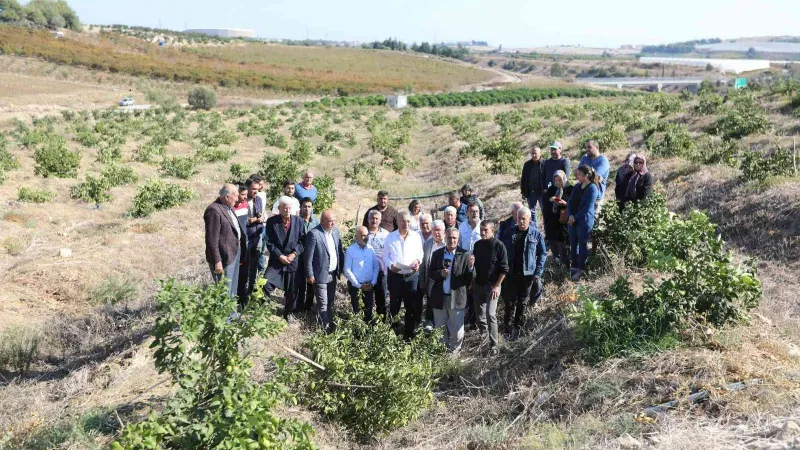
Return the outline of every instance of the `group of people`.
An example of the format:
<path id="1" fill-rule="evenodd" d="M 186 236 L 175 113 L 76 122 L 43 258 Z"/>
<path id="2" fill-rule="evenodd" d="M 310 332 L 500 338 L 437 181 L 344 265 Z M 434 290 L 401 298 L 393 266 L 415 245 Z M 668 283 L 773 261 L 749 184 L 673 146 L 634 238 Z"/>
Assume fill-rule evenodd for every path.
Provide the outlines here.
<path id="1" fill-rule="evenodd" d="M 448 348 L 455 353 L 461 348 L 467 324 L 474 324 L 494 353 L 500 340 L 496 308 L 500 297 L 504 300 L 503 331 L 507 339 L 516 339 L 523 323 L 526 306 L 535 304 L 542 295 L 542 277 L 549 247 L 556 264 L 570 265 L 570 279 L 578 282 L 585 274 L 592 229 L 604 202 L 610 166 L 595 140 L 589 140 L 571 183 L 571 168 L 559 141 L 550 144 L 550 158 L 543 160 L 541 149 L 534 147 L 522 171 L 519 188 L 527 206 L 518 201 L 511 204 L 511 217 L 499 223 L 485 217 L 485 208 L 470 184 L 448 194 L 448 204 L 433 213 L 442 217 L 436 220 L 415 198 L 400 212 L 391 205 L 387 190 L 378 191 L 376 204 L 365 212 L 362 224 L 354 230 L 354 243 L 344 249 L 332 210 L 323 211 L 316 221 L 313 208 L 317 194 L 311 171 L 305 174 L 302 182 L 286 181 L 283 194 L 267 213 L 262 178 L 254 174 L 240 186 L 224 185 L 217 200 L 206 209 L 206 255 L 214 279 L 230 282 L 230 294 L 246 304 L 259 272 L 267 279 L 267 294 L 280 287 L 284 294 L 284 317 L 292 323 L 299 312 L 315 309 L 318 323 L 325 331 L 332 327 L 336 289 L 341 276 L 345 278 L 353 312 L 363 311 L 365 320 L 376 320 L 372 312 L 396 325 L 400 310 L 405 308 L 403 335 L 410 339 L 421 329 L 441 328 Z M 654 183 L 643 155 L 631 154 L 616 174 L 615 194 L 620 208 L 648 197 Z M 541 209 L 544 234 L 540 232 L 536 218 Z"/>

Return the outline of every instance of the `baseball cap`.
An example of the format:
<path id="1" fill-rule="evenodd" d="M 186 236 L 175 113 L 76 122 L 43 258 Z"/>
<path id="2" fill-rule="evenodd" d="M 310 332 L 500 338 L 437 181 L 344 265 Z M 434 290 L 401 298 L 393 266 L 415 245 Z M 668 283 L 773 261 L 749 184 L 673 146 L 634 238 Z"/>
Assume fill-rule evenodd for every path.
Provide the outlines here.
<path id="1" fill-rule="evenodd" d="M 554 149 L 552 148 L 556 148 L 561 149 L 562 147 L 561 143 L 559 141 L 555 141 L 551 144 L 550 144 L 549 148 Z"/>

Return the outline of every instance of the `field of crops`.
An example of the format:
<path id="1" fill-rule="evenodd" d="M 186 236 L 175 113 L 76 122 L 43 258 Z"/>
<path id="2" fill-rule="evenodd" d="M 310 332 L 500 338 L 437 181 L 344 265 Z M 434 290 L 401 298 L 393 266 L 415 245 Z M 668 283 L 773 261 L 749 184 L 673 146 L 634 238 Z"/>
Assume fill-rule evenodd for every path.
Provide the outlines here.
<path id="1" fill-rule="evenodd" d="M 416 107 L 400 112 L 373 105 L 338 106 L 331 102 L 198 112 L 174 107 L 123 114 L 111 110 L 75 111 L 17 122 L 0 136 L 0 195 L 10 207 L 2 215 L 4 257 L 14 274 L 0 288 L 0 315 L 19 326 L 2 327 L 0 374 L 23 383 L 0 387 L 0 442 L 24 449 L 117 442 L 121 448 L 135 448 L 143 442 L 210 447 L 226 438 L 259 449 L 280 441 L 290 448 L 337 447 L 463 446 L 473 448 L 529 444 L 533 448 L 614 448 L 624 432 L 641 439 L 671 430 L 674 417 L 688 412 L 711 423 L 748 420 L 750 412 L 777 417 L 789 415 L 799 386 L 778 376 L 798 368 L 789 348 L 799 340 L 793 321 L 798 312 L 784 292 L 800 288 L 784 266 L 800 255 L 780 217 L 797 217 L 791 206 L 773 204 L 763 223 L 735 222 L 748 214 L 724 214 L 731 199 L 790 198 L 797 183 L 785 134 L 799 86 L 789 83 L 766 89 L 719 93 L 708 87 L 697 96 L 664 94 L 606 97 L 546 89 L 441 97 L 459 108 Z M 534 310 L 520 340 L 506 344 L 499 356 L 490 356 L 472 334 L 461 362 L 450 361 L 430 336 L 406 346 L 388 326 L 367 327 L 359 318 L 344 318 L 336 334 L 315 335 L 313 320 L 290 326 L 276 320 L 274 303 L 250 311 L 246 322 L 224 321 L 231 306 L 221 289 L 201 289 L 208 277 L 202 258 L 202 212 L 224 181 L 240 181 L 254 171 L 267 177 L 270 202 L 279 194 L 282 181 L 314 167 L 324 201 L 335 210 L 341 231 L 350 231 L 355 215 L 372 205 L 375 189 L 386 186 L 393 196 L 419 195 L 456 188 L 466 181 L 475 183 L 491 217 L 505 218 L 509 201 L 517 200 L 517 176 L 527 150 L 559 139 L 575 165 L 582 141 L 595 137 L 615 168 L 629 150 L 643 151 L 660 184 L 652 202 L 621 214 L 607 207 L 598 236 L 604 250 L 593 259 L 590 279 L 578 287 L 567 281 L 565 269 L 550 264 L 545 274 L 546 300 Z M 695 407 L 685 402 L 676 415 L 646 416 L 643 409 L 705 388 L 720 397 L 730 381 L 771 380 L 769 386 Z M 9 399 L 47 391 L 49 400 L 24 405 Z M 287 356 L 286 346 L 315 360 L 325 371 Z M 775 327 L 745 327 L 760 315 L 769 316 Z M 64 377 L 45 387 L 35 380 L 44 374 Z M 700 180 L 716 187 L 712 193 L 691 188 Z M 44 276 L 62 280 L 57 286 L 34 282 Z M 75 250 L 72 259 L 56 257 L 61 247 Z M 750 246 L 743 229 L 757 234 L 758 244 Z M 155 354 L 141 342 L 153 335 Z M 426 210 L 442 200 L 425 199 Z M 153 391 L 156 381 L 172 388 Z M 732 247 L 717 238 L 719 228 Z M 688 214 L 671 215 L 678 205 Z M 160 285 L 153 279 L 178 278 Z"/>
<path id="2" fill-rule="evenodd" d="M 38 57 L 59 64 L 84 67 L 96 70 L 164 80 L 207 84 L 217 86 L 322 94 L 387 93 L 405 89 L 425 92 L 446 90 L 489 80 L 494 74 L 483 70 L 395 52 L 357 49 L 267 45 L 256 43 L 204 48 L 179 48 L 162 47 L 115 33 L 106 33 L 96 36 L 74 34 L 64 39 L 55 40 L 48 32 L 0 25 L 0 53 L 11 55 Z"/>

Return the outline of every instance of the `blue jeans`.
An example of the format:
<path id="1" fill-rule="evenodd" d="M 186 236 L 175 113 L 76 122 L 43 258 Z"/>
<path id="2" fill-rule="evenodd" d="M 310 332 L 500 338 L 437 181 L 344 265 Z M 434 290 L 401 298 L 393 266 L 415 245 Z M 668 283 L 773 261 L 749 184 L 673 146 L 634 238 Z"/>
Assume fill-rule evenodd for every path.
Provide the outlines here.
<path id="1" fill-rule="evenodd" d="M 589 223 L 582 221 L 576 221 L 573 225 L 569 226 L 569 231 L 571 264 L 572 269 L 585 270 L 589 254 L 588 245 L 590 239 L 591 231 L 593 227 L 593 222 Z"/>
<path id="2" fill-rule="evenodd" d="M 531 211 L 531 223 L 536 224 L 537 218 L 537 211 L 536 206 L 538 205 L 542 210 L 542 212 L 544 208 L 543 203 L 543 192 L 538 194 L 532 194 L 527 198 L 528 207 Z"/>
<path id="3" fill-rule="evenodd" d="M 223 274 L 219 275 L 215 273 L 215 268 L 213 263 L 209 263 L 209 265 L 214 283 L 219 283 L 222 279 L 224 277 L 227 289 L 231 298 L 236 298 L 238 288 L 239 270 L 239 266 L 241 254 L 241 250 L 239 250 L 234 260 L 230 261 L 228 265 L 223 266 Z"/>

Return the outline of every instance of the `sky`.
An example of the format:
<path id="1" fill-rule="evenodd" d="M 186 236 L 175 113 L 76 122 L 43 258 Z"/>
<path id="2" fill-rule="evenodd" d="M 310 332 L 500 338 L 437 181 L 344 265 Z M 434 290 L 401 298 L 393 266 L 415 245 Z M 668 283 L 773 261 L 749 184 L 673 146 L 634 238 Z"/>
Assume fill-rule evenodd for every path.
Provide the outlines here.
<path id="1" fill-rule="evenodd" d="M 68 0 L 83 22 L 89 24 L 126 24 L 182 30 L 186 28 L 252 28 L 258 37 L 271 38 L 370 41 L 394 37 L 406 42 L 484 40 L 494 47 L 501 44 L 506 48 L 563 45 L 580 45 L 588 47 L 617 47 L 624 44 L 657 44 L 711 37 L 726 39 L 747 36 L 798 35 L 797 19 L 800 15 L 800 0 L 764 0 L 757 2 L 738 0 L 671 0 L 667 2 L 644 2 L 640 0 L 550 0 L 543 1 L 477 0 L 169 0 Z"/>

